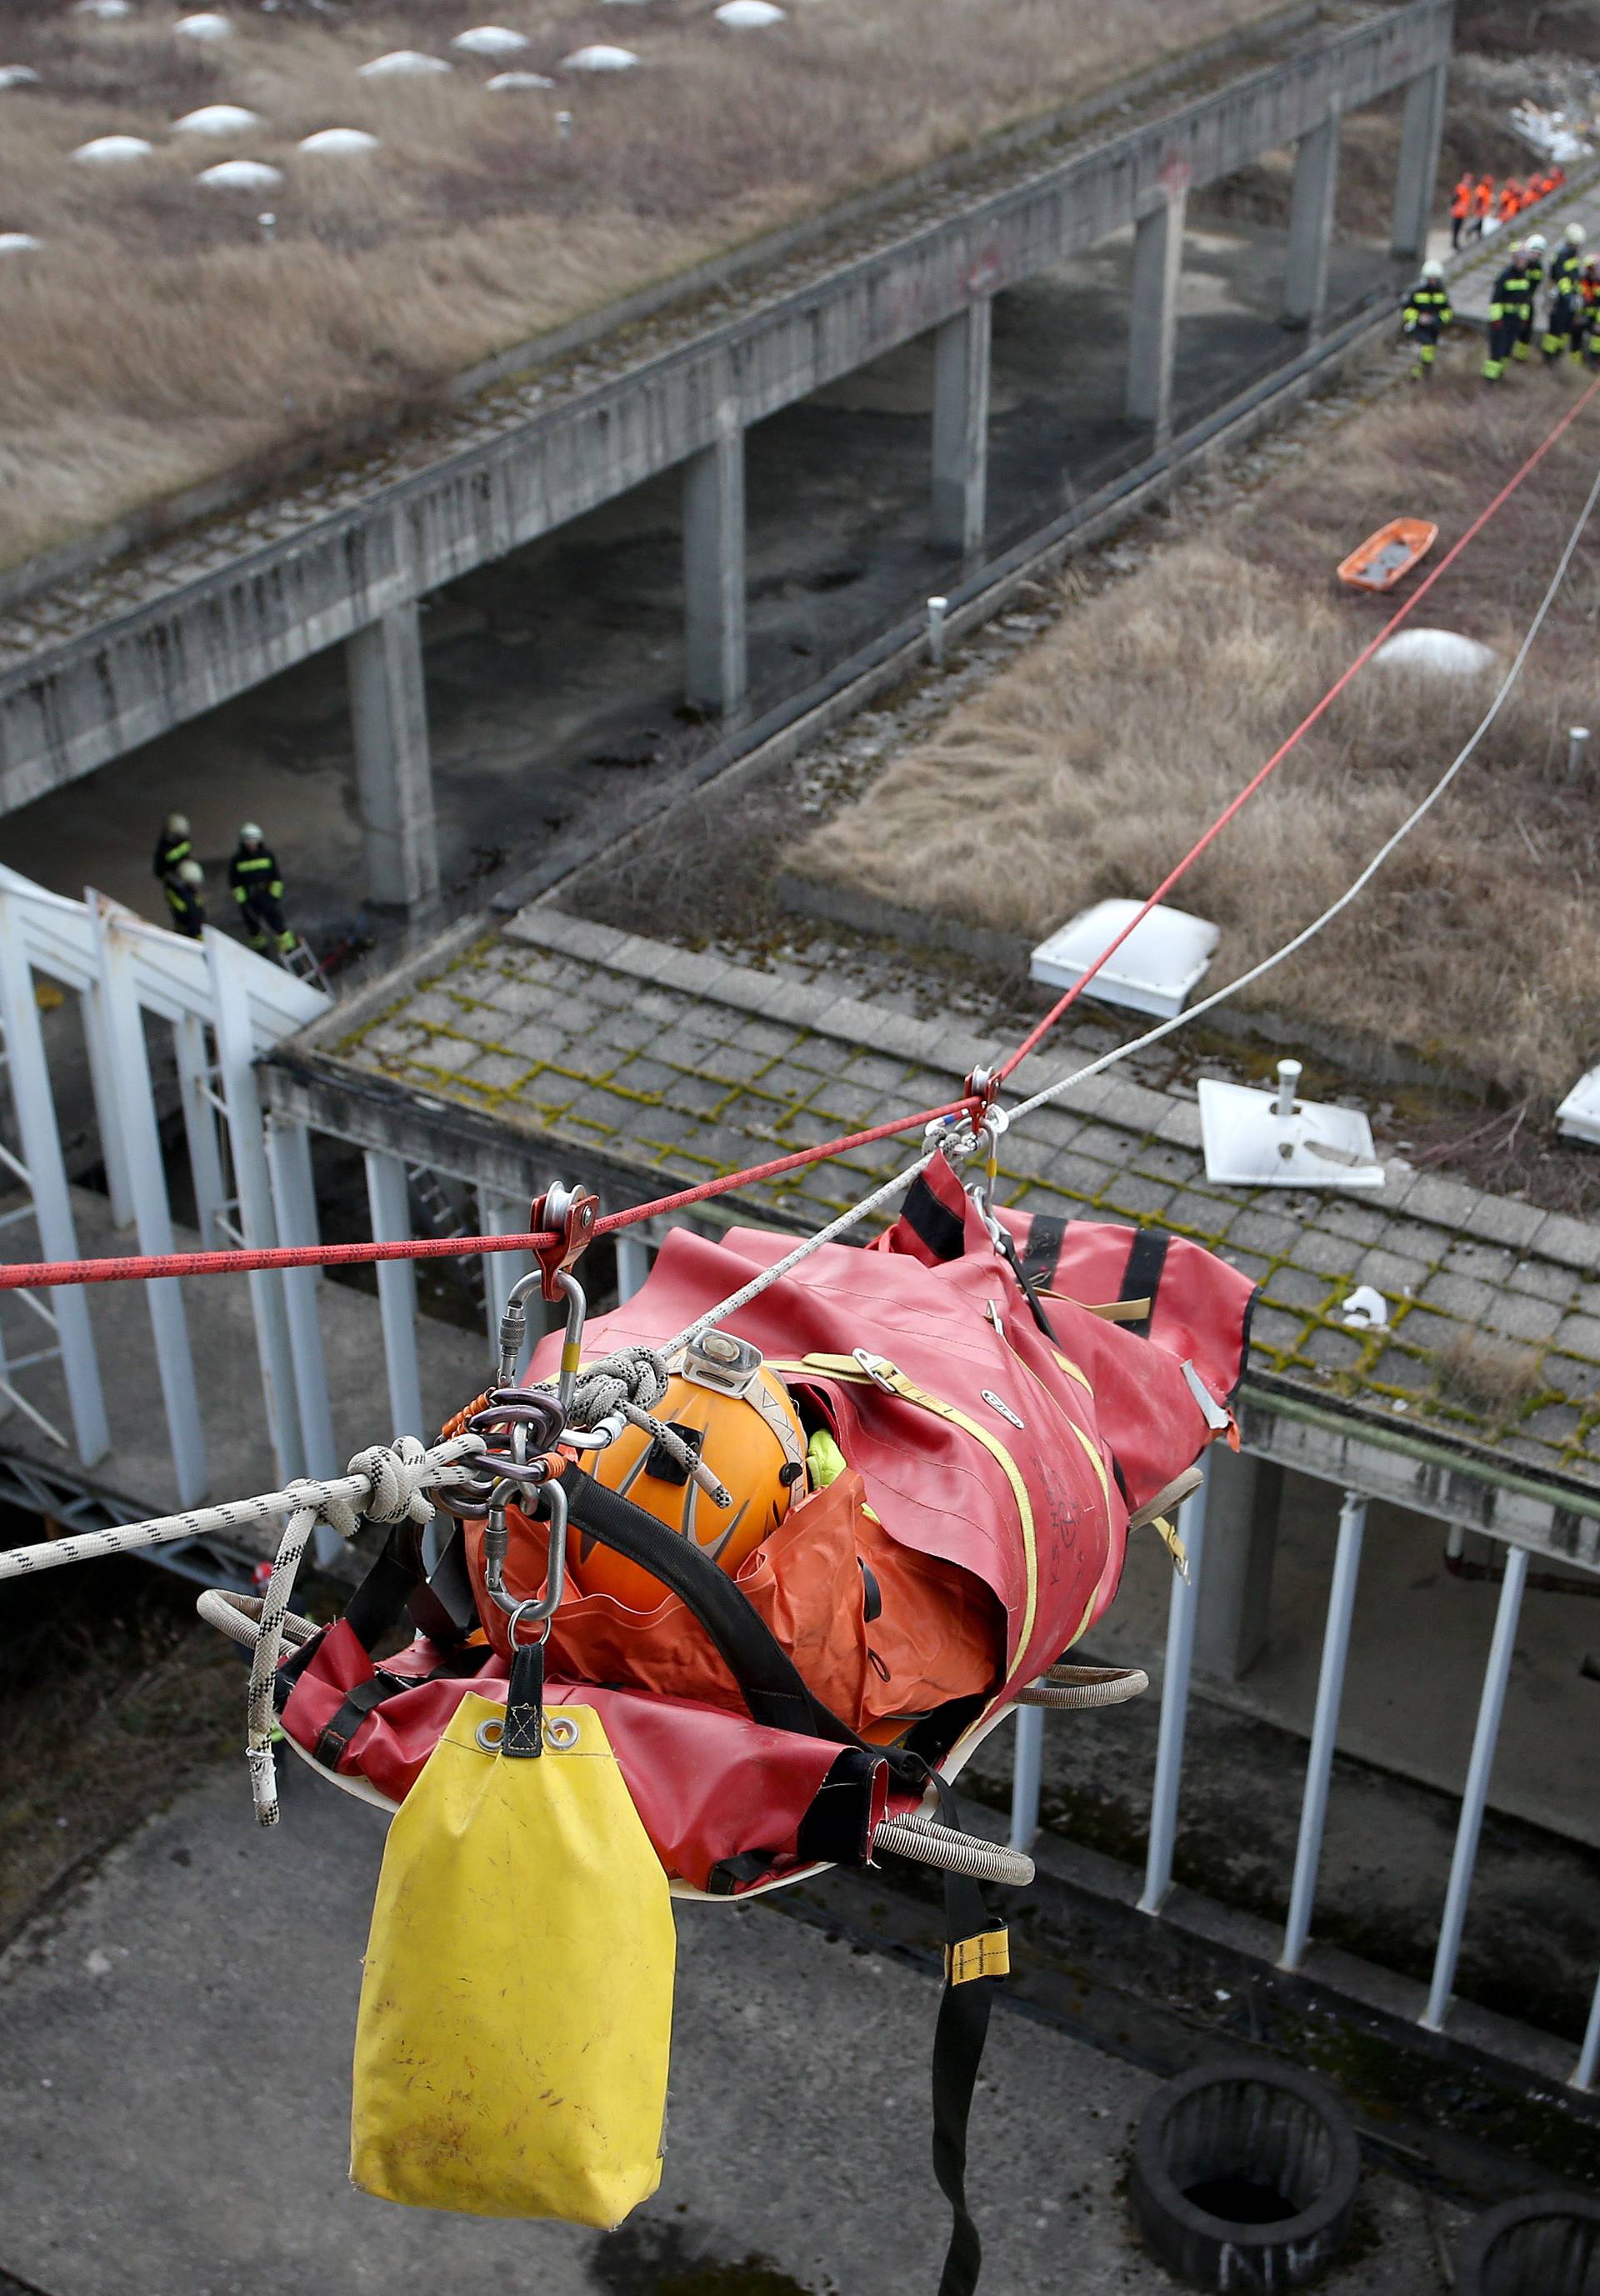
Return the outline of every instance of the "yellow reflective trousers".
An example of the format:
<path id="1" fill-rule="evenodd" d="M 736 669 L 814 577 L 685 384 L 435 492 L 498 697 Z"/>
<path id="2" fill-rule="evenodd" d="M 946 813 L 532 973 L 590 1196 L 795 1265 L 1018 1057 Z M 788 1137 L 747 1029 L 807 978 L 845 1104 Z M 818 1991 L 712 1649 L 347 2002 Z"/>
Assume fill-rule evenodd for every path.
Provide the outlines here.
<path id="1" fill-rule="evenodd" d="M 543 1754 L 515 1759 L 496 1751 L 505 1708 L 469 1693 L 390 1826 L 375 1901 L 361 1995 L 354 2061 L 351 2177 L 357 2188 L 392 2202 L 487 2216 L 556 2218 L 610 2229 L 658 2187 L 669 2057 L 676 1937 L 667 1880 L 634 1808 L 596 1713 L 578 1705 L 546 1709 Z"/>

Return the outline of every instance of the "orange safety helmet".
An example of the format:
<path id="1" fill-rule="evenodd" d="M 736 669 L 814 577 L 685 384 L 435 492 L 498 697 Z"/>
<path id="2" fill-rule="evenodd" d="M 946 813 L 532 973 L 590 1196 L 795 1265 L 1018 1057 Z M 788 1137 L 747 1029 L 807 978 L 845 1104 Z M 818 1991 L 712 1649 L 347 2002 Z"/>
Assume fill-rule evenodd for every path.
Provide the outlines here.
<path id="1" fill-rule="evenodd" d="M 646 1431 L 631 1427 L 603 1451 L 584 1454 L 580 1461 L 603 1484 L 701 1546 L 730 1576 L 785 1518 L 805 1476 L 806 1436 L 787 1390 L 753 1345 L 716 1329 L 702 1334 L 672 1366 L 667 1390 L 653 1414 L 684 1437 L 733 1498 L 723 1509 Z M 569 1533 L 569 1564 L 582 1594 L 607 1594 L 633 1610 L 654 1611 L 666 1596 L 661 1580 L 575 1528 Z"/>

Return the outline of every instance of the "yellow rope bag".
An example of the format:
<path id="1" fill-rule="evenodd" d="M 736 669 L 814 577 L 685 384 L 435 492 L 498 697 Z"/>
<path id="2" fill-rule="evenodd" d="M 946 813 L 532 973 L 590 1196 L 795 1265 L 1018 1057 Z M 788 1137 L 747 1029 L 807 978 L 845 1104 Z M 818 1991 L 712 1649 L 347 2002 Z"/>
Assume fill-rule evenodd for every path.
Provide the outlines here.
<path id="1" fill-rule="evenodd" d="M 488 2216 L 555 2218 L 610 2229 L 658 2188 L 669 2058 L 676 1938 L 667 1881 L 631 1800 L 597 1715 L 586 1706 L 506 1708 L 469 1693 L 391 1824 L 376 1896 L 362 1987 L 354 2061 L 351 2179 L 360 2190 L 400 2203 Z"/>

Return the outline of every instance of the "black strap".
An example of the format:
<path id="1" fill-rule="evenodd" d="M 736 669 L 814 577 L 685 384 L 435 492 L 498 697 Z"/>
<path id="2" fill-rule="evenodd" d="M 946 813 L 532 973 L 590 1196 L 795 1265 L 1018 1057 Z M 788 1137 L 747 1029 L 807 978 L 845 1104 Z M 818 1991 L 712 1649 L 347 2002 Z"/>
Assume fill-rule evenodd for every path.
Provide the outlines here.
<path id="1" fill-rule="evenodd" d="M 1049 1289 L 1057 1272 L 1068 1225 L 1064 1218 L 1045 1214 L 1034 1214 L 1021 1266 L 1028 1282 L 1038 1288 Z"/>
<path id="2" fill-rule="evenodd" d="M 1018 1255 L 1013 1240 L 1003 1225 L 998 1230 L 1000 1250 L 1011 1268 L 1022 1292 L 1037 1326 L 1053 1344 L 1058 1344 L 1057 1336 L 1021 1259 Z"/>
<path id="3" fill-rule="evenodd" d="M 381 1669 L 348 1692 L 340 1708 L 322 1728 L 312 1749 L 314 1759 L 327 1767 L 335 1769 L 363 1721 L 382 1703 L 421 1685 L 442 1679 L 471 1678 L 481 1671 L 488 1655 L 482 1648 L 459 1649 L 446 1655 L 439 1665 L 424 1674 L 402 1674 Z"/>
<path id="4" fill-rule="evenodd" d="M 964 1249 L 964 1224 L 963 1217 L 941 1202 L 929 1185 L 926 1175 L 920 1175 L 907 1193 L 900 1215 L 934 1258 L 943 1262 L 961 1258 Z"/>
<path id="5" fill-rule="evenodd" d="M 1171 1237 L 1167 1233 L 1144 1226 L 1136 1231 L 1125 1268 L 1120 1300 L 1151 1300 L 1153 1309 Z M 1149 1336 L 1150 1319 L 1148 1316 L 1127 1324 L 1124 1328 L 1141 1336 Z"/>
<path id="6" fill-rule="evenodd" d="M 684 1602 L 703 1628 L 731 1671 L 752 1718 L 767 1726 L 852 1746 L 863 1742 L 811 1693 L 795 1666 L 741 1589 L 695 1543 L 671 1531 L 657 1519 L 575 1465 L 562 1477 L 570 1522 L 599 1543 L 640 1565 Z"/>
<path id="7" fill-rule="evenodd" d="M 965 2184 L 970 2112 L 999 1977 L 975 1977 L 958 1984 L 948 1975 L 937 2020 L 931 2064 L 932 2161 L 936 2178 L 952 2212 L 952 2228 L 937 2296 L 972 2296 L 981 2268 L 981 2239 L 968 2204 Z M 944 1890 L 947 1942 L 953 1950 L 972 1939 L 1004 1927 L 990 1912 L 977 1882 L 967 1876 L 947 1873 Z M 957 1815 L 955 1799 L 942 1780 L 936 1778 L 942 1822 L 954 1826 Z"/>
<path id="8" fill-rule="evenodd" d="M 543 1756 L 545 1644 L 542 1636 L 536 1641 L 516 1644 L 507 1687 L 505 1717 L 500 1752 L 507 1759 L 535 1759 Z"/>

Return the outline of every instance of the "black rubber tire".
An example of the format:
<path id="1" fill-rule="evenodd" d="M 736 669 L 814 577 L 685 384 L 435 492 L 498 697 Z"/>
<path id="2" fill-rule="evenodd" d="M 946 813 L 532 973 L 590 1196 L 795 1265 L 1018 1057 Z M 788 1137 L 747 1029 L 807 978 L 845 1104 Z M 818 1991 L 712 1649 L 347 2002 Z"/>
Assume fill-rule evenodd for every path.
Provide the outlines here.
<path id="1" fill-rule="evenodd" d="M 1165 2084 L 1151 2097 L 1139 2121 L 1130 2161 L 1129 2203 L 1135 2223 L 1146 2245 L 1169 2271 L 1190 2286 L 1203 2290 L 1292 2289 L 1309 2282 L 1333 2259 L 1348 2232 L 1359 2177 L 1359 2154 L 1351 2124 L 1341 2103 L 1318 2084 L 1299 2070 L 1233 2062 L 1196 2069 Z M 1197 2188 L 1231 2185 L 1277 2196 L 1284 2213 L 1267 2222 L 1256 2215 L 1215 2213 L 1187 2196 Z"/>
<path id="2" fill-rule="evenodd" d="M 1457 2255 L 1456 2296 L 1600 2296 L 1600 2202 L 1579 2197 L 1541 2195 L 1503 2203 L 1472 2222 L 1463 2235 Z"/>

